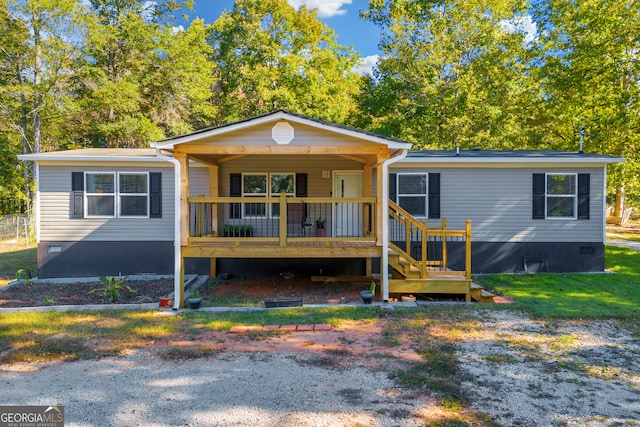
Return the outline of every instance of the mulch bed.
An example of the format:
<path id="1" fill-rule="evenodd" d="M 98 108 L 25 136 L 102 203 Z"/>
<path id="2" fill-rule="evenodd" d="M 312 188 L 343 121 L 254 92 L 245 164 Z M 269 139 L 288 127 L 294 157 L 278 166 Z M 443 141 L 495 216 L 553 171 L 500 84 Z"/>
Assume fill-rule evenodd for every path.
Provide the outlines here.
<path id="1" fill-rule="evenodd" d="M 16 284 L 0 292 L 0 308 L 7 308 L 43 306 L 50 305 L 119 304 L 133 304 L 158 302 L 160 297 L 168 296 L 173 290 L 174 285 L 172 279 L 165 280 L 127 280 L 118 292 L 119 296 L 115 300 L 111 301 L 108 294 L 101 290 L 95 290 L 105 288 L 105 284 L 100 282 L 56 284 L 46 283 Z"/>
<path id="2" fill-rule="evenodd" d="M 52 284 L 46 283 L 17 284 L 0 291 L 0 308 L 31 307 L 53 305 L 125 304 L 152 303 L 159 302 L 159 298 L 168 296 L 173 292 L 174 286 L 172 279 L 143 281 L 139 280 L 128 280 L 123 283 L 135 292 L 130 291 L 124 286 L 120 288 L 118 299 L 110 302 L 109 295 L 100 289 L 105 288 L 105 284 L 100 282 Z M 202 288 L 202 294 L 205 300 L 211 299 L 214 304 L 217 296 L 233 295 L 235 300 L 250 300 L 258 303 L 266 299 L 291 298 L 303 298 L 305 304 L 327 303 L 330 298 L 338 299 L 341 303 L 360 302 L 360 291 L 368 288 L 368 284 L 360 282 L 313 282 L 310 277 L 257 277 L 255 278 L 234 278 L 230 280 L 213 280 Z"/>

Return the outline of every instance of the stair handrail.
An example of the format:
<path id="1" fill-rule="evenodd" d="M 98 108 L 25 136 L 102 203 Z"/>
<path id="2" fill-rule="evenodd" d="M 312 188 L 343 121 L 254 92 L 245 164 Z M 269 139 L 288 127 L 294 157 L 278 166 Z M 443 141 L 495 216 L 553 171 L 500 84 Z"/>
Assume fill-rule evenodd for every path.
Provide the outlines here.
<path id="1" fill-rule="evenodd" d="M 420 270 L 421 278 L 425 280 L 427 273 L 427 228 L 426 221 L 419 221 L 408 212 L 392 200 L 389 200 L 389 215 L 401 223 L 405 227 L 406 251 L 389 241 L 390 247 L 402 256 L 412 265 Z M 416 260 L 410 255 L 411 239 L 411 232 L 416 231 L 421 232 L 421 244 L 422 260 Z"/>

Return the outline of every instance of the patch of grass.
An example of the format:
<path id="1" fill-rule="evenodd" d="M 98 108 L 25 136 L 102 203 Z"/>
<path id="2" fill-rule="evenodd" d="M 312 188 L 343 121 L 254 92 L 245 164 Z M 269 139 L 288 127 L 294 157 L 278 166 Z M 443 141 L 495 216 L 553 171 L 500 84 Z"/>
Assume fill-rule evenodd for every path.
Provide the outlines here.
<path id="1" fill-rule="evenodd" d="M 126 349 L 149 345 L 154 339 L 185 330 L 186 326 L 180 319 L 154 316 L 154 312 L 139 312 L 135 313 L 123 311 L 105 312 L 66 313 L 62 312 L 36 313 L 22 313 L 6 314 L 0 317 L 0 363 L 88 359 L 117 354 Z"/>
<path id="2" fill-rule="evenodd" d="M 117 354 L 125 350 L 151 345 L 159 338 L 166 338 L 174 334 L 182 334 L 186 331 L 192 341 L 197 339 L 202 330 L 227 331 L 234 325 L 255 325 L 305 323 L 325 323 L 339 325 L 342 320 L 371 319 L 372 321 L 378 317 L 378 311 L 370 308 L 338 308 L 330 307 L 322 310 L 301 309 L 273 310 L 250 313 L 187 313 L 181 316 L 156 316 L 154 311 L 142 311 L 136 312 L 122 311 L 25 313 L 6 314 L 0 317 L 0 363 L 85 359 Z"/>
<path id="3" fill-rule="evenodd" d="M 206 329 L 217 331 L 227 331 L 234 325 L 260 326 L 271 325 L 300 324 L 320 324 L 325 323 L 337 326 L 344 320 L 356 320 L 377 319 L 380 311 L 374 307 L 327 307 L 325 308 L 298 308 L 271 310 L 265 310 L 254 312 L 228 312 L 222 313 L 200 312 L 186 312 L 183 317 L 192 321 L 197 321 L 202 323 Z"/>
<path id="4" fill-rule="evenodd" d="M 582 318 L 591 319 L 636 319 L 640 318 L 640 252 L 618 247 L 607 246 L 605 251 L 606 267 L 617 274 L 548 274 L 526 275 L 490 275 L 478 277 L 477 282 L 486 287 L 515 300 L 516 304 L 509 307 L 523 310 L 536 317 L 568 319 Z"/>
<path id="5" fill-rule="evenodd" d="M 29 269 L 35 271 L 37 264 L 37 248 L 24 249 L 14 245 L 0 244 L 0 286 L 3 286 L 15 279 L 16 272 L 21 269 Z"/>
<path id="6" fill-rule="evenodd" d="M 451 306 L 447 307 L 431 307 L 427 310 L 397 310 L 385 316 L 390 324 L 388 329 L 409 338 L 417 352 L 423 357 L 421 361 L 407 364 L 404 368 L 392 372 L 390 376 L 407 387 L 429 392 L 437 397 L 440 415 L 434 415 L 424 422 L 430 426 L 467 426 L 472 425 L 497 426 L 489 416 L 474 410 L 471 406 L 461 384 L 461 373 L 458 367 L 459 361 L 456 353 L 457 343 L 466 332 L 472 332 L 478 323 L 470 314 L 473 310 L 466 306 Z"/>

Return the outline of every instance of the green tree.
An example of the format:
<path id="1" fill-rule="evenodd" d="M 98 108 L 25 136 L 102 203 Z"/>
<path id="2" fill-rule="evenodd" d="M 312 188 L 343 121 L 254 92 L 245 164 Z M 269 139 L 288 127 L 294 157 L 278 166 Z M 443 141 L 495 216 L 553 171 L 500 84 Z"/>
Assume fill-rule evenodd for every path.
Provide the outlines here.
<path id="1" fill-rule="evenodd" d="M 237 120 L 279 109 L 283 109 L 343 124 L 354 111 L 354 96 L 358 93 L 359 77 L 352 70 L 359 59 L 352 49 L 339 45 L 335 33 L 316 18 L 315 11 L 302 7 L 297 11 L 284 0 L 237 0 L 232 11 L 223 13 L 213 25 L 208 39 L 214 49 L 213 58 L 217 65 L 216 72 L 219 78 L 218 96 L 220 111 L 218 118 L 219 123 Z"/>
<path id="2" fill-rule="evenodd" d="M 517 31 L 517 24 L 525 19 L 526 5 L 524 1 L 495 0 L 476 2 L 461 0 L 434 1 L 390 0 L 369 0 L 369 10 L 363 13 L 364 18 L 378 24 L 383 31 L 381 46 L 383 53 L 379 61 L 377 71 L 364 86 L 360 116 L 357 123 L 373 130 L 405 139 L 423 148 L 447 148 L 480 146 L 486 148 L 509 148 L 522 146 L 524 142 L 520 135 L 522 124 L 518 118 L 521 103 L 525 101 L 529 83 L 525 69 L 529 58 L 524 31 Z"/>
<path id="3" fill-rule="evenodd" d="M 584 150 L 626 157 L 627 163 L 610 167 L 609 177 L 612 191 L 614 187 L 624 186 L 631 197 L 638 203 L 640 194 L 640 107 L 638 101 L 640 97 L 640 41 L 637 30 L 640 26 L 640 3 L 631 1 L 605 2 L 598 0 L 588 0 L 577 2 L 562 0 L 543 0 L 537 5 L 536 16 L 540 24 L 539 67 L 538 74 L 543 86 L 544 108 L 542 124 L 545 130 L 539 135 L 556 148 L 574 151 L 578 149 L 580 128 L 585 126 Z"/>
<path id="4" fill-rule="evenodd" d="M 150 141 L 193 130 L 211 122 L 215 113 L 211 100 L 212 89 L 215 82 L 210 61 L 211 49 L 205 39 L 205 28 L 202 20 L 193 21 L 186 31 L 161 22 L 168 12 L 178 6 L 176 2 L 164 2 L 160 6 L 135 0 L 93 0 L 92 5 L 96 15 L 96 23 L 88 34 L 87 46 L 78 78 L 78 96 L 80 107 L 85 114 L 79 115 L 74 126 L 78 131 L 79 145 L 105 147 L 146 147 Z"/>
<path id="5" fill-rule="evenodd" d="M 64 121 L 69 113 L 70 97 L 69 87 L 73 73 L 73 65 L 82 45 L 82 35 L 86 20 L 86 11 L 78 2 L 70 0 L 48 0 L 44 1 L 27 0 L 3 2 L 0 13 L 3 27 L 1 60 L 2 86 L 0 93 L 0 110 L 8 144 L 15 144 L 16 139 L 21 140 L 22 153 L 35 153 L 57 149 L 61 138 L 58 125 Z M 29 167 L 23 167 L 24 195 L 28 201 L 31 197 Z M 3 155 L 16 154 L 13 150 L 3 150 Z"/>

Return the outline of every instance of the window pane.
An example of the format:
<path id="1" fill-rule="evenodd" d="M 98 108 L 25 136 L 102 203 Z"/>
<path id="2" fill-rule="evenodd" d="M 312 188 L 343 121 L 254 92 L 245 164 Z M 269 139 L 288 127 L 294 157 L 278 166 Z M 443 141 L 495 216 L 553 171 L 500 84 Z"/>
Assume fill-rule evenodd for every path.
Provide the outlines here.
<path id="1" fill-rule="evenodd" d="M 426 198 L 417 196 L 413 197 L 404 196 L 399 198 L 399 205 L 408 212 L 413 215 L 418 216 L 426 216 Z"/>
<path id="2" fill-rule="evenodd" d="M 148 198 L 145 196 L 120 196 L 120 216 L 147 216 L 147 212 Z"/>
<path id="3" fill-rule="evenodd" d="M 115 188 L 114 181 L 114 174 L 102 174 L 86 173 L 86 193 L 114 193 Z"/>
<path id="4" fill-rule="evenodd" d="M 119 174 L 119 189 L 120 193 L 124 193 L 133 194 L 138 193 L 147 194 L 147 174 Z"/>
<path id="5" fill-rule="evenodd" d="M 567 217 L 574 218 L 574 197 L 547 197 L 547 217 Z"/>
<path id="6" fill-rule="evenodd" d="M 246 194 L 267 194 L 267 182 L 266 175 L 243 175 L 243 192 Z"/>
<path id="7" fill-rule="evenodd" d="M 87 216 L 114 216 L 114 204 L 115 196 L 87 196 Z"/>
<path id="8" fill-rule="evenodd" d="M 398 184 L 399 182 L 398 193 L 401 194 L 426 194 L 426 175 L 407 175 L 400 174 L 398 177 Z"/>
<path id="9" fill-rule="evenodd" d="M 271 174 L 271 191 L 273 197 L 281 193 L 294 194 L 294 174 Z"/>
<path id="10" fill-rule="evenodd" d="M 547 175 L 547 194 L 551 195 L 555 194 L 560 195 L 570 195 L 575 194 L 575 175 Z"/>

